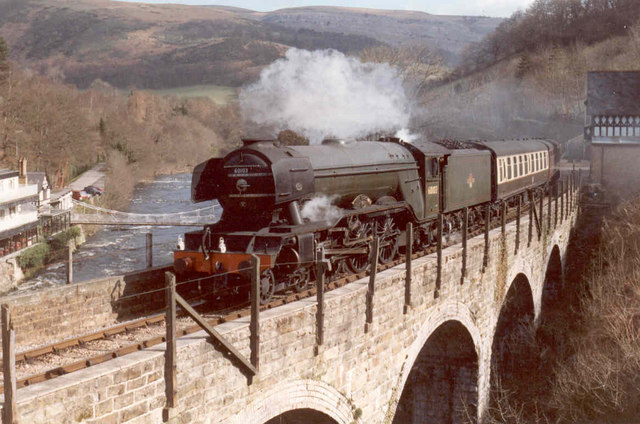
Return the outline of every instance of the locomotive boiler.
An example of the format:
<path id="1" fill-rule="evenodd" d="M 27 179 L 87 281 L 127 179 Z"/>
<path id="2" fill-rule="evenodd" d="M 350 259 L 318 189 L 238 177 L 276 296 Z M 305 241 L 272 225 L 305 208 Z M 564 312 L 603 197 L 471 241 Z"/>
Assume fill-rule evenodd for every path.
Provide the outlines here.
<path id="1" fill-rule="evenodd" d="M 217 199 L 224 210 L 220 221 L 185 235 L 185 249 L 174 252 L 174 268 L 178 274 L 225 275 L 223 285 L 241 284 L 249 278 L 251 254 L 260 257 L 262 301 L 266 302 L 275 291 L 291 288 L 301 290 L 310 283 L 319 251 L 333 270 L 364 271 L 368 264 L 369 245 L 374 236 L 379 238 L 379 261 L 385 263 L 393 259 L 404 239 L 403 234 L 407 222 L 415 223 L 417 244 L 428 245 L 435 240 L 436 218 L 441 212 L 446 218 L 448 231 L 456 230 L 462 208 L 470 208 L 472 221 L 482 205 L 508 199 L 531 188 L 545 186 L 556 175 L 555 163 L 559 155 L 557 143 L 547 140 L 519 140 L 486 142 L 422 141 L 410 144 L 393 138 L 377 141 L 325 140 L 321 145 L 303 146 L 282 146 L 270 140 L 245 140 L 242 147 L 221 158 L 210 159 L 194 168 L 192 183 L 192 200 L 198 202 Z"/>

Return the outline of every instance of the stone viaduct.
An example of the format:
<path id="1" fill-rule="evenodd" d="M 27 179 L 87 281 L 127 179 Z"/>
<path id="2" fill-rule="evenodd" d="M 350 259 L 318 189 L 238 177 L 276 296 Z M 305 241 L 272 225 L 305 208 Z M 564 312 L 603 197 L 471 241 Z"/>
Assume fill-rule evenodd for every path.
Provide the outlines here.
<path id="1" fill-rule="evenodd" d="M 527 215 L 520 220 L 519 247 L 516 253 L 517 222 L 507 223 L 504 236 L 500 227 L 490 232 L 489 265 L 483 270 L 484 235 L 468 239 L 467 276 L 461 276 L 462 249 L 460 244 L 443 250 L 441 287 L 436 296 L 436 253 L 413 261 L 411 307 L 404 308 L 405 265 L 377 273 L 372 323 L 365 332 L 365 313 L 368 279 L 362 279 L 325 294 L 324 344 L 316 345 L 316 299 L 308 298 L 260 313 L 260 361 L 258 374 L 250 380 L 230 357 L 213 346 L 204 331 L 177 339 L 177 405 L 165 413 L 164 344 L 125 356 L 80 371 L 19 389 L 17 399 L 19 423 L 87 422 L 94 423 L 158 423 L 168 420 L 178 423 L 268 424 L 279 422 L 332 423 L 456 423 L 481 421 L 488 407 L 492 363 L 499 360 L 500 345 L 514 324 L 524 318 L 536 321 L 544 311 L 546 299 L 552 298 L 562 281 L 562 268 L 570 235 L 577 213 L 575 209 L 548 227 L 546 204 L 540 237 L 535 228 L 529 243 Z M 218 325 L 215 329 L 249 358 L 249 318 Z M 304 420 L 296 420 L 296 414 L 306 414 Z"/>

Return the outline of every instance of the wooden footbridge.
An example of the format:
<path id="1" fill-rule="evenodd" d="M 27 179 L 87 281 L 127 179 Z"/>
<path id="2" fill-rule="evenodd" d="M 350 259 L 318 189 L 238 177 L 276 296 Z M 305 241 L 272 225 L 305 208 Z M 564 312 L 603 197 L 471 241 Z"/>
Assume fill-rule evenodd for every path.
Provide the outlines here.
<path id="1" fill-rule="evenodd" d="M 74 200 L 74 209 L 71 215 L 71 224 L 112 225 L 121 226 L 201 226 L 216 221 L 220 214 L 222 209 L 220 205 L 214 205 L 199 209 L 177 213 L 163 214 L 150 214 L 123 212 L 104 208 L 87 203 Z"/>

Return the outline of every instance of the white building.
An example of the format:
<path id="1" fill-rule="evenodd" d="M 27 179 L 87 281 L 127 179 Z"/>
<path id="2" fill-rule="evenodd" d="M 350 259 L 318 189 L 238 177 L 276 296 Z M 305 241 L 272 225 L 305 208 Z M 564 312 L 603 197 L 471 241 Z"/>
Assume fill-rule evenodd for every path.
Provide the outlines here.
<path id="1" fill-rule="evenodd" d="M 6 255 L 38 242 L 38 216 L 39 190 L 37 184 L 28 184 L 26 174 L 26 162 L 21 164 L 21 172 L 5 169 L 0 169 L 0 256 Z"/>

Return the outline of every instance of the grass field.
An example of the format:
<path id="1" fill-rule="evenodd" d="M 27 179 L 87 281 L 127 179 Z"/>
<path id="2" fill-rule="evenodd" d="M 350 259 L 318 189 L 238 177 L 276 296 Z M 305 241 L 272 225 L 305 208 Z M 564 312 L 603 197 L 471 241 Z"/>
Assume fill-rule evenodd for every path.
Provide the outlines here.
<path id="1" fill-rule="evenodd" d="M 170 95 L 180 97 L 208 97 L 218 104 L 224 105 L 237 99 L 237 95 L 236 88 L 234 87 L 211 85 L 204 84 L 206 85 L 197 85 L 164 89 L 146 90 L 156 94 L 165 95 Z"/>

